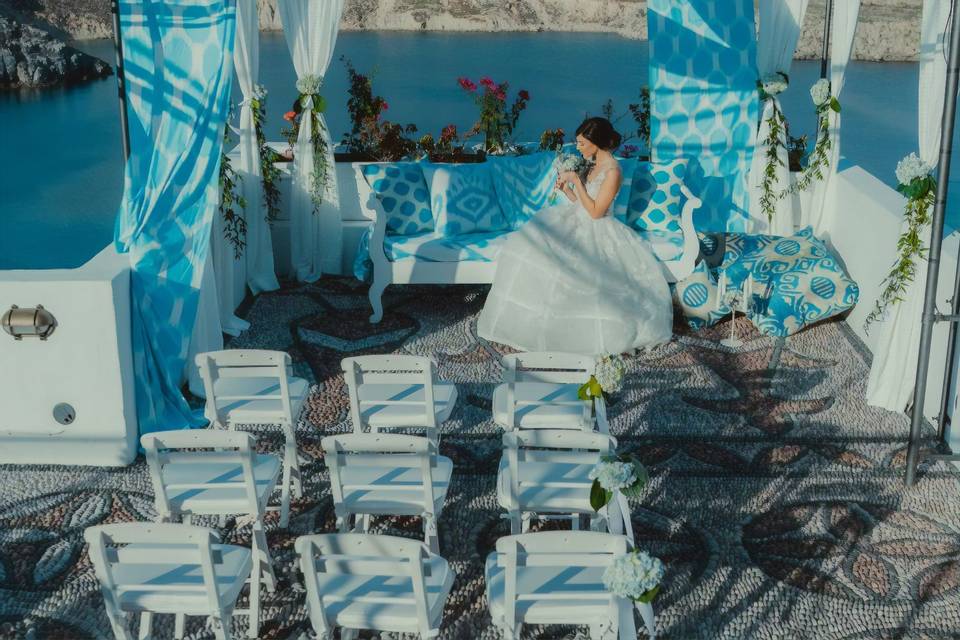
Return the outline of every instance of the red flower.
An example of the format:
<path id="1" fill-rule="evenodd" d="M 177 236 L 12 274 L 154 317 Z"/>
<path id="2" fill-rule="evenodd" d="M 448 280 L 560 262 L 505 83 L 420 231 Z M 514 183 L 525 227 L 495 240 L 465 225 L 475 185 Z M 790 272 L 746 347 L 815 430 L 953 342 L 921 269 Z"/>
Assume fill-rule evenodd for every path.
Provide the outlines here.
<path id="1" fill-rule="evenodd" d="M 291 110 L 283 114 L 283 119 L 289 122 L 293 122 L 295 120 L 296 116 L 296 112 Z"/>
<path id="2" fill-rule="evenodd" d="M 441 141 L 448 141 L 457 138 L 457 132 L 456 125 L 452 124 L 448 124 L 447 126 L 442 129 L 441 136 Z"/>
<path id="3" fill-rule="evenodd" d="M 506 95 L 502 88 L 498 87 L 494 92 L 494 94 L 495 98 L 502 102 L 506 100 Z"/>
<path id="4" fill-rule="evenodd" d="M 389 109 L 389 105 L 386 101 L 382 101 L 381 110 L 384 111 L 388 110 Z"/>
<path id="5" fill-rule="evenodd" d="M 485 87 L 491 90 L 496 90 L 497 87 L 493 80 L 488 76 L 484 76 L 480 78 L 479 83 Z"/>
<path id="6" fill-rule="evenodd" d="M 471 92 L 475 91 L 477 89 L 477 85 L 470 80 L 470 78 L 462 77 L 457 79 L 459 84 L 464 90 Z"/>
<path id="7" fill-rule="evenodd" d="M 520 90 L 518 93 L 518 97 L 522 100 L 526 101 L 530 100 L 530 96 L 528 92 L 525 90 Z"/>

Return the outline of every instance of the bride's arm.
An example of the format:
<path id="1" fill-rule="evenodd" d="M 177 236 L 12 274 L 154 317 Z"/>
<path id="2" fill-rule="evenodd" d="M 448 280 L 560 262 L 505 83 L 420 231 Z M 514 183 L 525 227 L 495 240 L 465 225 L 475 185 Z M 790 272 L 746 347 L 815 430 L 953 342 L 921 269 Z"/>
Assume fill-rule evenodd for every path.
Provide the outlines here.
<path id="1" fill-rule="evenodd" d="M 597 219 L 604 217 L 615 198 L 619 189 L 621 181 L 621 175 L 619 170 L 609 170 L 605 176 L 596 199 L 591 198 L 587 192 L 581 180 L 577 178 L 574 182 L 574 189 L 580 202 L 591 217 Z"/>
<path id="2" fill-rule="evenodd" d="M 575 191 L 572 190 L 569 185 L 568 182 L 558 177 L 557 182 L 556 180 L 555 188 L 563 193 L 567 197 L 569 201 L 576 202 L 577 198 Z"/>

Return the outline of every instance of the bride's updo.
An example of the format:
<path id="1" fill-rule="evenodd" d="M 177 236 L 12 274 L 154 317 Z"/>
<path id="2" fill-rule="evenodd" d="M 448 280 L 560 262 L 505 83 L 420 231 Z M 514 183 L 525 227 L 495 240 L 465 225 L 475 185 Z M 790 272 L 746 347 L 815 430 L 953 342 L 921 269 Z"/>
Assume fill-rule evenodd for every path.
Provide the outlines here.
<path id="1" fill-rule="evenodd" d="M 608 119 L 601 117 L 592 117 L 583 121 L 576 130 L 575 135 L 581 135 L 588 140 L 602 149 L 609 151 L 617 148 L 620 144 L 621 140 L 621 136 L 614 128 L 612 124 Z"/>

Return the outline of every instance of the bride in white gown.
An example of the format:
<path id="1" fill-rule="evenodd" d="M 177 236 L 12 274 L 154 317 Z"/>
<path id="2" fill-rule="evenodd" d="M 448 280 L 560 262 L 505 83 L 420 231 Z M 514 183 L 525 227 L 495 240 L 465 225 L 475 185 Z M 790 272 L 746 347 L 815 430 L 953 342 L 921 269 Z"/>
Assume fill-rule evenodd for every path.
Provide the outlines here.
<path id="1" fill-rule="evenodd" d="M 526 351 L 559 351 L 598 356 L 621 353 L 666 343 L 672 336 L 672 306 L 670 290 L 651 248 L 632 229 L 613 217 L 609 211 L 622 183 L 621 169 L 610 151 L 620 145 L 620 137 L 607 119 L 590 117 L 577 130 L 577 150 L 593 164 L 584 182 L 573 170 L 559 174 L 556 185 L 568 201 L 542 210 L 506 241 L 499 255 L 496 274 L 478 323 L 478 333 L 482 338 Z"/>

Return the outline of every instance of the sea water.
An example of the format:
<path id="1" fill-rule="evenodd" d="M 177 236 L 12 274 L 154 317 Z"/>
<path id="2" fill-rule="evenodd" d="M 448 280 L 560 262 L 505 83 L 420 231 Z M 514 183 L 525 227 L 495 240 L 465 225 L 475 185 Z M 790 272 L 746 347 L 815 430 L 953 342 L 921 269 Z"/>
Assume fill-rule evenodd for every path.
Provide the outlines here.
<path id="1" fill-rule="evenodd" d="M 322 92 L 328 102 L 327 120 L 336 142 L 350 127 L 346 106 L 348 81 L 343 55 L 363 74 L 373 73 L 374 92 L 389 101 L 386 118 L 438 136 L 442 127 L 454 123 L 462 133 L 469 129 L 478 112 L 472 100 L 456 83 L 463 75 L 477 81 L 483 74 L 510 85 L 510 100 L 520 88 L 532 95 L 516 131 L 517 140 L 537 140 L 544 129 L 564 128 L 569 136 L 585 115 L 600 115 L 602 104 L 612 98 L 616 113 L 623 113 L 647 81 L 648 43 L 606 34 L 562 33 L 422 33 L 368 32 L 340 34 Z M 5 164 L 0 174 L 0 269 L 72 268 L 82 264 L 110 242 L 122 188 L 122 160 L 116 78 L 109 78 L 73 88 L 0 94 L 0 149 Z M 917 64 L 854 62 L 849 70 L 843 94 L 843 154 L 890 185 L 895 183 L 894 170 L 898 159 L 917 148 Z M 260 80 L 268 90 L 268 135 L 278 140 L 283 116 L 296 96 L 295 75 L 282 33 L 264 33 L 261 40 Z M 794 134 L 814 132 L 815 117 L 807 89 L 819 75 L 819 62 L 795 62 L 791 76 L 791 88 L 781 97 Z M 85 41 L 78 47 L 111 63 L 114 59 L 112 41 Z M 628 115 L 616 124 L 626 131 L 632 123 Z"/>

